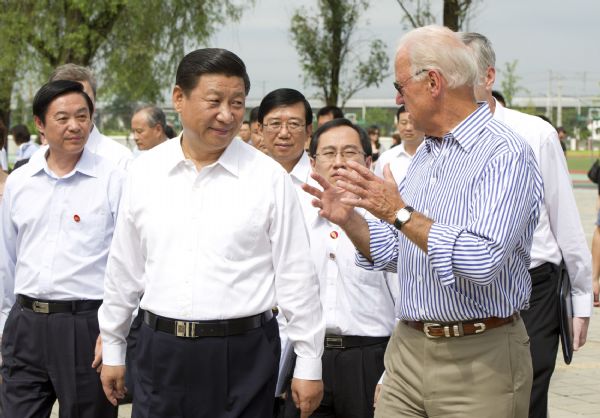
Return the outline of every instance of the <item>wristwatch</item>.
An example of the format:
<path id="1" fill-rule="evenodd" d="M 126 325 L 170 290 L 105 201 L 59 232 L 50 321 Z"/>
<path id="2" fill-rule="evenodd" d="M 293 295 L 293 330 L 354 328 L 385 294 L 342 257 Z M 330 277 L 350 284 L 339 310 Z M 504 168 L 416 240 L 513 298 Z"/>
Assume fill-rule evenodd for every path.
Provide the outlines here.
<path id="1" fill-rule="evenodd" d="M 401 229 L 403 225 L 410 221 L 412 212 L 414 212 L 414 208 L 410 206 L 405 206 L 405 207 L 398 210 L 396 214 L 396 218 L 394 222 L 394 226 L 399 230 Z"/>

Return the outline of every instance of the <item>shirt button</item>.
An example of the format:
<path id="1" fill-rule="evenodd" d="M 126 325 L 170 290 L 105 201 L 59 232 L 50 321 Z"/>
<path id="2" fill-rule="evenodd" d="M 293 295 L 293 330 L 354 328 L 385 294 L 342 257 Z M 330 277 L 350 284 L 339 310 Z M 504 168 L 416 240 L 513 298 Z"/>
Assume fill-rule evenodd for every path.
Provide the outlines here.
<path id="1" fill-rule="evenodd" d="M 430 184 L 433 185 L 436 183 L 436 178 L 434 177 L 433 176 L 430 180 Z"/>
<path id="2" fill-rule="evenodd" d="M 329 257 L 331 260 L 335 260 L 336 259 L 336 255 L 333 253 L 329 253 Z"/>
<path id="3" fill-rule="evenodd" d="M 420 315 L 423 316 L 425 315 L 425 310 L 421 308 L 419 310 Z"/>
<path id="4" fill-rule="evenodd" d="M 429 210 L 427 209 L 426 208 L 423 212 L 424 216 L 429 216 Z"/>
<path id="5" fill-rule="evenodd" d="M 423 278 L 422 275 L 419 274 L 417 277 L 417 281 L 420 282 L 422 282 Z"/>

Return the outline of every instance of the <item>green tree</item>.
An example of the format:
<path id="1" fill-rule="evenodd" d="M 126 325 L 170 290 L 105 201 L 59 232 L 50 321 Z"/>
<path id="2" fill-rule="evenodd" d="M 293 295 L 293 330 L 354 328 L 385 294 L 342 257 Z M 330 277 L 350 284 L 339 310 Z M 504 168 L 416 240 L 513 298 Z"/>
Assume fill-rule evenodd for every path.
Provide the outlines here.
<path id="1" fill-rule="evenodd" d="M 443 25 L 454 31 L 462 30 L 469 18 L 473 13 L 474 6 L 479 0 L 444 0 L 443 5 Z M 399 5 L 403 10 L 404 14 L 403 20 L 407 22 L 414 28 L 424 26 L 435 23 L 436 19 L 431 10 L 431 4 L 430 0 L 396 0 Z"/>
<path id="2" fill-rule="evenodd" d="M 312 15 L 304 8 L 296 10 L 291 20 L 291 36 L 300 57 L 301 66 L 304 72 L 305 83 L 318 89 L 318 96 L 325 101 L 327 105 L 339 105 L 343 107 L 347 100 L 363 88 L 378 86 L 388 75 L 389 62 L 384 43 L 378 39 L 368 41 L 368 55 L 361 55 L 360 41 L 356 41 L 354 37 L 360 15 L 368 8 L 368 0 L 317 0 L 318 14 Z"/>
<path id="3" fill-rule="evenodd" d="M 504 70 L 498 72 L 503 73 L 503 78 L 501 82 L 502 93 L 506 101 L 507 107 L 512 107 L 512 101 L 513 99 L 519 91 L 526 91 L 526 89 L 520 86 L 519 82 L 522 78 L 516 74 L 516 68 L 518 64 L 518 60 L 514 60 L 511 62 L 506 62 Z"/>
<path id="4" fill-rule="evenodd" d="M 6 13 L 2 12 L 0 23 L 11 23 L 0 25 L 0 44 L 3 55 L 0 59 L 0 115 L 9 113 L 10 93 L 19 76 L 26 73 L 20 68 L 36 68 L 45 76 L 56 66 L 69 62 L 93 67 L 107 94 L 103 99 L 126 98 L 130 101 L 156 101 L 161 95 L 161 90 L 172 83 L 176 62 L 181 58 L 185 50 L 204 43 L 216 27 L 227 19 L 238 20 L 242 9 L 231 0 L 147 0 L 143 2 L 138 0 L 0 0 Z M 14 45 L 18 59 L 4 51 L 5 44 Z"/>

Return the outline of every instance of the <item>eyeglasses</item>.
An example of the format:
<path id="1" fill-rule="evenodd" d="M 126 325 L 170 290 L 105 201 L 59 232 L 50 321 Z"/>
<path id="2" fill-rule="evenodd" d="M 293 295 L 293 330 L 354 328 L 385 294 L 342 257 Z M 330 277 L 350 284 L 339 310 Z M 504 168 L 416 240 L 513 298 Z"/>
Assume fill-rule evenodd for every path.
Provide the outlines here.
<path id="1" fill-rule="evenodd" d="M 276 133 L 280 131 L 285 124 L 288 131 L 292 133 L 298 133 L 302 131 L 306 124 L 296 121 L 291 121 L 283 122 L 275 120 L 274 121 L 270 121 L 263 126 L 272 133 Z"/>
<path id="2" fill-rule="evenodd" d="M 314 157 L 321 157 L 321 159 L 325 161 L 330 162 L 334 161 L 338 155 L 341 155 L 342 159 L 347 160 L 356 158 L 360 155 L 365 156 L 365 153 L 356 149 L 350 148 L 338 152 L 334 150 L 328 150 L 322 153 L 316 153 Z"/>
<path id="3" fill-rule="evenodd" d="M 395 82 L 393 82 L 394 88 L 399 92 L 400 96 L 404 96 L 404 95 L 403 91 L 407 82 L 414 77 L 415 77 L 426 71 L 429 71 L 426 69 L 421 69 L 413 75 L 409 77 L 402 82 L 401 83 Z"/>

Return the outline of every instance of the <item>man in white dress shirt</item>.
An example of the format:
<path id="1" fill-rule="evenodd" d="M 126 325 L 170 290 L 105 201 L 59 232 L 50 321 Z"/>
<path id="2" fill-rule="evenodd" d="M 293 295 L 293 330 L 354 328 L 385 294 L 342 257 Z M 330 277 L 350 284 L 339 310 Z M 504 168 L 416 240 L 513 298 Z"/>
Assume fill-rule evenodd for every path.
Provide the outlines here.
<path id="1" fill-rule="evenodd" d="M 382 153 L 375 166 L 374 173 L 383 179 L 383 171 L 386 164 L 389 164 L 391 172 L 397 184 L 405 177 L 409 165 L 418 148 L 424 140 L 424 133 L 415 128 L 409 112 L 407 112 L 403 104 L 398 107 L 396 116 L 398 132 L 402 141 L 400 144 Z"/>
<path id="2" fill-rule="evenodd" d="M 21 160 L 28 160 L 39 147 L 35 142 L 31 142 L 31 138 L 30 133 L 26 125 L 15 125 L 10 129 L 14 141 L 18 147 L 15 159 L 15 163 Z"/>
<path id="3" fill-rule="evenodd" d="M 3 381 L 1 393 L 3 406 L 8 417 L 47 417 L 58 398 L 61 417 L 117 417 L 117 409 L 105 399 L 98 373 L 91 367 L 99 331 L 97 311 L 102 302 L 104 273 L 124 180 L 124 173 L 109 161 L 92 153 L 84 147 L 90 131 L 93 104 L 80 83 L 62 80 L 46 84 L 36 94 L 33 104 L 34 119 L 38 130 L 43 133 L 48 142 L 47 152 L 34 154 L 28 163 L 9 176 L 1 207 L 0 274 L 1 298 L 0 305 L 0 328 L 3 332 L 2 349 L 4 363 L 1 369 Z"/>
<path id="4" fill-rule="evenodd" d="M 151 105 L 142 105 L 135 110 L 131 120 L 131 130 L 138 150 L 142 151 L 146 151 L 169 139 L 165 132 L 166 128 L 166 117 L 162 109 L 157 106 Z"/>
<path id="5" fill-rule="evenodd" d="M 110 160 L 122 169 L 126 169 L 132 157 L 132 153 L 127 147 L 104 135 L 99 131 L 95 124 L 92 123 L 91 130 L 86 146 L 86 148 L 92 152 Z M 89 68 L 70 63 L 57 67 L 50 76 L 49 81 L 64 80 L 76 81 L 81 83 L 84 87 L 84 91 L 88 94 L 95 106 L 97 87 L 97 83 L 93 73 Z"/>
<path id="6" fill-rule="evenodd" d="M 384 369 L 383 356 L 395 323 L 393 294 L 397 294 L 398 281 L 396 275 L 378 271 L 368 271 L 355 265 L 356 249 L 342 228 L 319 216 L 317 208 L 313 207 L 305 216 L 310 238 L 312 259 L 315 264 L 320 281 L 320 294 L 325 313 L 326 325 L 325 351 L 323 357 L 324 398 L 314 416 L 325 417 L 365 418 L 373 416 L 373 396 L 377 382 Z M 371 142 L 366 132 L 346 119 L 334 119 L 319 127 L 312 138 L 309 150 L 313 170 L 334 186 L 339 177 L 336 170 L 346 167 L 346 162 L 351 160 L 369 168 L 371 163 Z M 310 201 L 314 198 L 304 191 L 304 199 Z M 362 216 L 368 215 L 364 209 L 357 209 Z"/>
<path id="7" fill-rule="evenodd" d="M 207 48 L 194 51 L 184 57 L 178 67 L 173 95 L 174 108 L 180 114 L 183 130 L 178 138 L 163 143 L 136 159 L 131 165 L 107 268 L 104 302 L 99 312 L 103 349 L 102 380 L 107 397 L 114 403 L 124 394 L 124 365 L 127 335 L 132 313 L 138 305 L 145 311 L 138 344 L 138 373 L 133 414 L 138 417 L 195 416 L 218 417 L 266 417 L 272 414 L 280 348 L 278 328 L 270 308 L 277 304 L 288 322 L 287 334 L 294 345 L 297 358 L 292 385 L 293 397 L 305 418 L 317 407 L 322 396 L 321 366 L 324 332 L 324 323 L 318 297 L 318 282 L 310 258 L 308 240 L 295 190 L 285 171 L 271 159 L 234 137 L 241 124 L 250 83 L 244 63 L 228 50 Z"/>
<path id="8" fill-rule="evenodd" d="M 578 212 L 565 159 L 555 129 L 540 118 L 505 108 L 492 97 L 492 90 L 495 79 L 495 54 L 490 41 L 483 35 L 476 33 L 461 33 L 462 40 L 474 51 L 482 78 L 475 90 L 477 99 L 488 102 L 495 118 L 503 122 L 520 134 L 532 148 L 539 166 L 544 185 L 544 203 L 541 207 L 539 221 L 533 237 L 530 271 L 532 282 L 532 290 L 529 309 L 521 312 L 530 338 L 534 378 L 529 413 L 530 417 L 547 417 L 547 399 L 550 380 L 554 369 L 558 346 L 559 323 L 556 292 L 559 274 L 559 266 L 564 260 L 572 285 L 574 350 L 578 350 L 586 341 L 589 319 L 592 313 L 591 258 Z"/>

